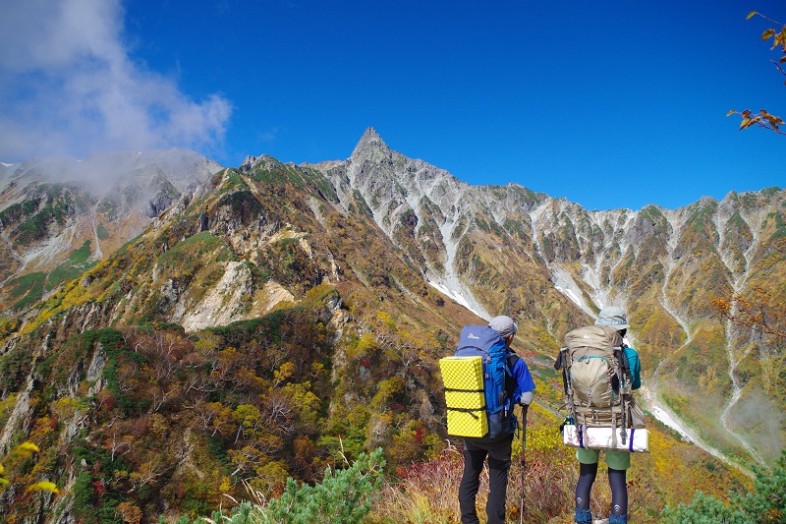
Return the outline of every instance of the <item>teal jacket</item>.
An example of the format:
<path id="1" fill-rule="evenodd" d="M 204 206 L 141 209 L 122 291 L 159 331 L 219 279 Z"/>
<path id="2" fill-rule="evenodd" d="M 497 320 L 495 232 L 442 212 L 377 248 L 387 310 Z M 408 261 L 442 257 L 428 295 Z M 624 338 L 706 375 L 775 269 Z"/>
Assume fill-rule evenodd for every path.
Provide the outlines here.
<path id="1" fill-rule="evenodd" d="M 641 384 L 641 367 L 639 357 L 637 351 L 633 348 L 629 347 L 625 347 L 625 354 L 629 364 L 632 383 L 631 385 L 633 390 L 640 388 Z"/>

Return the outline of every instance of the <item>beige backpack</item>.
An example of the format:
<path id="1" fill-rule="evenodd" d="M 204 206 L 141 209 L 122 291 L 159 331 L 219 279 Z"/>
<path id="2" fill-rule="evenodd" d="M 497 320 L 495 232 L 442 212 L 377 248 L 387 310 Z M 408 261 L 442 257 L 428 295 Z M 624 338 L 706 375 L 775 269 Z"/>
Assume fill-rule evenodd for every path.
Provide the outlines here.
<path id="1" fill-rule="evenodd" d="M 631 376 L 621 336 L 615 327 L 603 325 L 594 325 L 575 329 L 565 335 L 565 347 L 561 348 L 555 367 L 562 370 L 565 395 L 565 404 L 577 428 L 607 427 L 613 429 L 612 435 L 621 435 L 623 446 L 627 438 L 627 430 L 639 424 L 639 414 L 632 397 Z"/>

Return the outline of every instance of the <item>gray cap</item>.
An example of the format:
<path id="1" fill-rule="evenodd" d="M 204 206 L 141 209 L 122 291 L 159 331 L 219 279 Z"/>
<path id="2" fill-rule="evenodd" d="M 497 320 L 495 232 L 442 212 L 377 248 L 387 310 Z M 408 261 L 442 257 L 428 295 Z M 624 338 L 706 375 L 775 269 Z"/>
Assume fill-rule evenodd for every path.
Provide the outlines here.
<path id="1" fill-rule="evenodd" d="M 498 332 L 502 338 L 506 338 L 511 335 L 515 335 L 518 329 L 516 324 L 510 317 L 502 315 L 492 318 L 488 325 L 491 328 Z"/>
<path id="2" fill-rule="evenodd" d="M 595 323 L 597 325 L 607 325 L 615 327 L 619 330 L 626 329 L 629 327 L 626 313 L 623 308 L 616 306 L 605 306 L 600 312 Z"/>

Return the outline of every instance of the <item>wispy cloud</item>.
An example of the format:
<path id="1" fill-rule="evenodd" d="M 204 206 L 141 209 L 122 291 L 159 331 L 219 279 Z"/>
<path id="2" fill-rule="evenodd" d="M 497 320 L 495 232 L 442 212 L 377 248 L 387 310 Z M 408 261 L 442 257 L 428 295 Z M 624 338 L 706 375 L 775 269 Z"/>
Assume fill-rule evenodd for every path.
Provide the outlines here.
<path id="1" fill-rule="evenodd" d="M 267 143 L 271 143 L 276 141 L 278 137 L 279 129 L 278 127 L 274 127 L 266 131 L 261 132 L 258 137 L 261 141 Z"/>
<path id="2" fill-rule="evenodd" d="M 192 100 L 171 78 L 147 69 L 132 59 L 127 43 L 123 39 L 123 9 L 121 0 L 6 0 L 0 22 L 0 160 L 19 161 L 35 156 L 54 155 L 82 156 L 106 149 L 144 149 L 175 146 L 208 149 L 221 143 L 231 111 L 230 103 L 217 93 L 201 101 Z"/>

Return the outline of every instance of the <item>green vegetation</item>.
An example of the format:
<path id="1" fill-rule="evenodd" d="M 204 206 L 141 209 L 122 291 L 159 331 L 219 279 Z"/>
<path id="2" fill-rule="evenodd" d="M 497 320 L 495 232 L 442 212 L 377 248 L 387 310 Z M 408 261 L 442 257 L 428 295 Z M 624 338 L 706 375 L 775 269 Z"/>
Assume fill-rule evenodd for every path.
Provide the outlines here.
<path id="1" fill-rule="evenodd" d="M 12 234 L 15 244 L 24 245 L 45 238 L 48 233 L 48 226 L 52 223 L 64 224 L 66 217 L 73 214 L 77 204 L 73 195 L 58 184 L 47 185 L 44 195 L 10 206 L 0 214 L 3 223 L 13 223 L 18 221 L 18 225 L 14 229 Z"/>
<path id="2" fill-rule="evenodd" d="M 367 217 L 373 217 L 373 213 L 367 202 L 365 200 L 361 192 L 357 189 L 353 189 L 353 195 L 354 205 L 356 205 L 358 209 L 355 212 L 365 215 Z"/>
<path id="3" fill-rule="evenodd" d="M 691 215 L 686 222 L 686 227 L 690 227 L 695 233 L 703 234 L 709 236 L 713 227 L 713 218 L 717 211 L 718 203 L 713 200 L 706 202 L 699 202 L 695 207 Z"/>
<path id="4" fill-rule="evenodd" d="M 313 169 L 302 169 L 301 171 L 304 178 L 310 182 L 318 191 L 321 196 L 326 199 L 333 202 L 338 201 L 338 197 L 333 186 L 325 177 L 321 172 Z"/>
<path id="5" fill-rule="evenodd" d="M 349 524 L 359 524 L 370 511 L 373 502 L 378 495 L 382 484 L 382 473 L 385 463 L 381 448 L 369 454 L 362 453 L 347 469 L 327 468 L 321 482 L 311 485 L 300 483 L 289 476 L 284 492 L 280 496 L 269 501 L 254 505 L 249 502 L 242 503 L 226 515 L 220 511 L 215 511 L 211 516 L 212 522 L 225 522 L 229 524 L 311 524 L 319 522 Z M 202 517 L 193 520 L 189 517 L 182 517 L 174 524 L 200 524 L 205 521 Z"/>
<path id="6" fill-rule="evenodd" d="M 41 198 L 31 198 L 20 202 L 12 204 L 0 211 L 0 222 L 7 225 L 13 223 L 31 215 L 37 210 L 41 203 Z"/>
<path id="7" fill-rule="evenodd" d="M 85 241 L 82 246 L 70 254 L 69 258 L 58 266 L 49 274 L 38 272 L 30 273 L 11 280 L 8 285 L 10 296 L 16 301 L 12 304 L 14 309 L 26 309 L 42 298 L 44 292 L 52 290 L 62 283 L 78 277 L 95 263 L 87 262 L 91 254 L 90 241 Z"/>
<path id="8" fill-rule="evenodd" d="M 190 272 L 193 268 L 199 258 L 207 255 L 216 256 L 213 260 L 220 261 L 228 261 L 233 259 L 231 249 L 227 246 L 223 240 L 211 234 L 210 231 L 202 231 L 179 242 L 165 253 L 158 258 L 158 262 L 165 268 L 177 268 L 184 272 Z"/>
<path id="9" fill-rule="evenodd" d="M 21 309 L 29 307 L 43 296 L 44 290 L 44 286 L 47 276 L 45 273 L 38 272 L 23 275 L 10 281 L 8 285 L 11 297 L 17 301 L 12 305 L 16 309 Z"/>
<path id="10" fill-rule="evenodd" d="M 281 163 L 271 157 L 265 157 L 258 162 L 248 175 L 255 181 L 277 186 L 284 186 L 289 184 L 300 190 L 313 189 L 321 196 L 327 200 L 335 202 L 338 198 L 332 185 L 321 172 L 315 169 L 299 167 L 293 165 Z"/>
<path id="11" fill-rule="evenodd" d="M 665 218 L 659 208 L 653 205 L 648 205 L 641 209 L 639 213 L 640 220 L 648 221 L 654 224 L 659 223 Z"/>
<path id="12" fill-rule="evenodd" d="M 96 233 L 99 239 L 102 240 L 106 240 L 110 238 L 110 235 L 108 230 L 102 224 L 98 224 L 96 227 Z"/>
<path id="13" fill-rule="evenodd" d="M 46 285 L 47 289 L 52 289 L 61 283 L 77 277 L 90 268 L 92 264 L 87 262 L 91 253 L 91 243 L 88 239 L 78 249 L 71 253 L 68 260 L 61 264 L 48 275 Z"/>
<path id="14" fill-rule="evenodd" d="M 247 189 L 248 186 L 242 174 L 233 169 L 225 169 L 227 170 L 221 171 L 214 176 L 214 183 L 219 183 L 223 175 L 223 183 L 221 187 L 221 192 L 222 194 L 237 190 Z"/>
<path id="15" fill-rule="evenodd" d="M 113 398 L 113 405 L 116 405 L 125 416 L 143 412 L 149 407 L 150 401 L 144 398 L 135 398 L 127 393 L 128 389 L 123 379 L 122 373 L 123 369 L 134 369 L 148 361 L 143 354 L 129 349 L 121 332 L 111 329 L 105 329 L 98 331 L 89 331 L 82 334 L 83 346 L 91 347 L 98 343 L 105 353 L 107 358 L 107 363 L 103 371 L 103 377 L 106 381 L 107 389 Z"/>
<path id="16" fill-rule="evenodd" d="M 778 239 L 786 237 L 786 222 L 782 213 L 779 212 L 774 215 L 775 226 L 774 230 L 772 234 L 769 238 L 769 241 L 774 241 Z"/>
<path id="17" fill-rule="evenodd" d="M 783 452 L 775 468 L 770 470 L 756 469 L 756 477 L 753 492 L 742 494 L 732 492 L 728 494 L 728 503 L 716 497 L 698 492 L 692 502 L 687 505 L 681 504 L 675 507 L 666 507 L 662 522 L 666 524 L 681 524 L 687 522 L 698 524 L 709 524 L 724 523 L 729 524 L 766 523 L 781 523 L 786 521 L 786 452 Z"/>
<path id="18" fill-rule="evenodd" d="M 222 239 L 213 235 L 208 231 L 202 231 L 179 242 L 163 254 L 158 257 L 157 262 L 161 270 L 161 274 L 168 280 L 177 293 L 181 293 L 187 288 L 191 290 L 190 295 L 195 302 L 223 276 L 226 267 L 221 262 L 235 261 L 237 257 L 231 247 Z M 156 300 L 146 304 L 141 319 L 148 321 L 156 320 L 166 309 L 168 302 L 166 297 L 158 296 Z"/>

